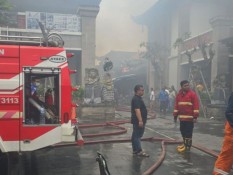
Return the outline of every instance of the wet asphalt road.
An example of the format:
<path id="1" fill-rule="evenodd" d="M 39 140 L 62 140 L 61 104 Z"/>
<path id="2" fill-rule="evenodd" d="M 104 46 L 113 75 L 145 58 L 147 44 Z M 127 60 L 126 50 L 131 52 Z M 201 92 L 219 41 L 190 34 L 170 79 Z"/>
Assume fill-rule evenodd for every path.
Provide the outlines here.
<path id="1" fill-rule="evenodd" d="M 146 152 L 150 154 L 150 158 L 143 158 L 132 155 L 131 142 L 121 143 L 111 143 L 103 144 L 85 145 L 81 147 L 77 146 L 53 148 L 48 148 L 35 151 L 30 154 L 21 156 L 21 165 L 11 167 L 15 169 L 26 169 L 20 174 L 41 175 L 100 175 L 98 164 L 96 161 L 97 151 L 101 152 L 105 157 L 111 175 L 138 175 L 142 174 L 159 159 L 161 152 L 161 142 L 151 142 L 143 141 L 142 145 Z M 190 153 L 180 154 L 176 152 L 176 145 L 166 145 L 166 156 L 161 165 L 153 174 L 160 175 L 211 175 L 216 158 L 198 150 L 193 147 Z M 224 121 L 219 121 L 200 118 L 194 129 L 193 143 L 203 146 L 214 151 L 220 152 L 223 136 Z M 169 139 L 180 139 L 179 124 L 174 124 L 171 116 L 159 116 L 158 114 L 156 119 L 149 120 L 145 132 L 144 137 L 155 137 Z M 107 136 L 95 138 L 84 138 L 86 141 L 91 140 L 98 140 L 115 139 L 130 138 L 132 130 L 131 129 L 131 124 L 123 124 L 128 130 L 128 132 L 124 134 L 112 136 Z M 103 127 L 99 128 L 95 128 L 81 129 L 82 134 L 86 134 L 116 131 L 117 129 L 109 127 Z M 90 123 L 103 123 L 105 120 L 89 117 L 83 117 L 79 120 L 81 124 Z M 126 112 L 119 112 L 114 120 L 129 119 L 130 113 Z"/>

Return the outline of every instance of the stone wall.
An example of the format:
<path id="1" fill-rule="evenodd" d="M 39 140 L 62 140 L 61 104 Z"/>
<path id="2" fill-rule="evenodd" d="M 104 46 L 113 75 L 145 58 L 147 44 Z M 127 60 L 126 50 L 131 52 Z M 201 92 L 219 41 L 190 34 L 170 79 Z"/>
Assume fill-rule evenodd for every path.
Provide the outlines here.
<path id="1" fill-rule="evenodd" d="M 226 105 L 208 105 L 207 108 L 207 117 L 209 118 L 214 117 L 214 119 L 219 120 L 225 120 L 225 115 Z"/>
<path id="2" fill-rule="evenodd" d="M 114 118 L 115 116 L 115 107 L 113 106 L 106 106 L 102 105 L 100 106 L 80 106 L 79 109 L 79 115 L 77 115 L 81 118 L 84 118 L 86 116 L 91 116 L 95 118 L 96 119 L 101 119 Z"/>

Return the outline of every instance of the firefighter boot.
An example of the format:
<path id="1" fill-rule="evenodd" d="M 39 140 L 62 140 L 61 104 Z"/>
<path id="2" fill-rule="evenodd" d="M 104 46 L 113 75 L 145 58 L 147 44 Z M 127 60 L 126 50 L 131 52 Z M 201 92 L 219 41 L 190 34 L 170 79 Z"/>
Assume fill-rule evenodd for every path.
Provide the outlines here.
<path id="1" fill-rule="evenodd" d="M 180 153 L 182 153 L 188 151 L 189 151 L 191 146 L 190 145 L 191 141 L 190 140 L 192 139 L 188 138 L 185 138 L 184 141 L 184 147 L 183 147 L 179 149 L 176 150 Z"/>
<path id="2" fill-rule="evenodd" d="M 187 144 L 186 151 L 190 151 L 192 144 L 192 138 L 186 138 L 187 140 Z"/>
<path id="3" fill-rule="evenodd" d="M 176 150 L 177 148 L 177 152 L 179 148 L 180 149 L 184 147 L 185 145 L 184 144 L 185 138 L 183 138 L 183 143 L 181 145 L 177 146 Z"/>
<path id="4" fill-rule="evenodd" d="M 176 150 L 180 153 L 182 153 L 186 151 L 186 146 L 179 148 Z"/>

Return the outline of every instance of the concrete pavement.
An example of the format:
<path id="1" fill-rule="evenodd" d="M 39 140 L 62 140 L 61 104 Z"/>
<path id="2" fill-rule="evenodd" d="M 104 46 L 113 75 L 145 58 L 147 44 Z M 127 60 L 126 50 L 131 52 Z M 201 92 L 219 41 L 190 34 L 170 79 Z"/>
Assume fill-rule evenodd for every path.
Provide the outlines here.
<path id="1" fill-rule="evenodd" d="M 82 147 L 70 147 L 38 150 L 33 153 L 33 163 L 36 175 L 50 175 L 54 174 L 59 175 L 100 175 L 98 164 L 95 160 L 97 151 L 101 152 L 105 156 L 111 175 L 138 175 L 142 174 L 158 160 L 161 154 L 161 142 L 141 142 L 146 152 L 150 154 L 150 158 L 145 158 L 134 156 L 132 153 L 131 142 L 127 142 L 125 143 L 109 143 L 105 144 L 101 143 L 97 144 L 85 145 Z M 176 152 L 176 145 L 166 145 L 166 156 L 160 167 L 152 174 L 165 175 L 211 175 L 211 174 L 216 158 L 196 149 L 192 148 L 191 153 L 181 154 Z M 199 119 L 195 125 L 193 143 L 197 144 L 218 152 L 221 148 L 223 134 L 224 122 L 206 119 Z M 163 116 L 157 115 L 156 119 L 149 120 L 146 128 L 144 137 L 155 137 L 167 139 L 181 139 L 178 124 L 174 124 L 173 119 L 171 115 Z M 102 140 L 115 139 L 130 138 L 132 130 L 130 123 L 121 125 L 128 129 L 127 133 L 120 135 L 97 137 L 99 138 L 84 138 L 86 141 L 91 140 Z M 112 128 L 106 127 L 101 128 L 94 128 L 82 129 L 82 134 L 92 133 L 111 132 Z M 79 123 L 100 123 L 105 122 L 105 120 L 89 117 L 82 117 Z M 113 120 L 124 120 L 130 118 L 130 112 L 117 112 L 116 118 Z"/>
<path id="2" fill-rule="evenodd" d="M 142 145 L 146 152 L 150 154 L 150 158 L 138 157 L 132 154 L 132 149 L 130 139 L 132 132 L 132 126 L 129 122 L 121 125 L 127 129 L 127 133 L 116 135 L 107 135 L 99 137 L 84 137 L 85 142 L 94 141 L 100 143 L 92 144 L 84 144 L 84 146 L 74 146 L 54 148 L 47 148 L 35 151 L 31 153 L 21 156 L 22 162 L 25 164 L 19 168 L 25 169 L 23 175 L 100 175 L 99 166 L 96 161 L 97 151 L 103 154 L 107 162 L 111 175 L 140 175 L 144 173 L 160 159 L 162 154 L 161 141 L 143 141 Z M 216 158 L 199 150 L 192 148 L 190 153 L 181 154 L 176 152 L 176 148 L 177 144 L 170 144 L 165 146 L 165 158 L 160 167 L 151 174 L 160 175 L 211 175 Z M 212 120 L 203 118 L 199 118 L 197 123 L 195 124 L 193 140 L 193 144 L 202 146 L 211 150 L 219 152 L 221 148 L 223 138 L 224 120 L 222 121 Z M 148 120 L 143 138 L 147 138 L 152 137 L 166 139 L 181 139 L 178 122 L 175 124 L 171 115 L 161 116 L 158 113 L 155 119 Z M 91 125 L 108 121 L 130 120 L 130 113 L 128 112 L 117 111 L 115 117 L 109 119 L 98 117 L 85 117 L 80 118 L 80 124 L 87 124 Z M 108 133 L 114 132 L 120 129 L 108 125 L 107 126 L 86 128 L 80 128 L 83 135 L 89 134 Z M 119 142 L 102 143 L 106 140 L 120 140 L 124 139 L 129 141 Z"/>

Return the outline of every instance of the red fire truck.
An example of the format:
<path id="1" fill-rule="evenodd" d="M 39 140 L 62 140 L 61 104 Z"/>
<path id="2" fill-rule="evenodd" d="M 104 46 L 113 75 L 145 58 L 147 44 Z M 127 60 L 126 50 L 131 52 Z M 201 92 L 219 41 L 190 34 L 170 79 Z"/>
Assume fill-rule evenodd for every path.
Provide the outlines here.
<path id="1" fill-rule="evenodd" d="M 51 47 L 43 45 L 43 39 L 38 37 L 6 36 L 0 35 L 0 46 L 0 149 L 2 153 L 31 151 L 61 143 L 78 143 L 78 135 L 80 136 L 77 124 L 77 120 L 75 114 L 75 110 L 76 104 L 72 104 L 72 91 L 76 89 L 71 87 L 71 83 L 70 74 L 74 72 L 68 68 L 68 64 L 67 59 L 73 55 L 66 52 L 63 47 Z"/>

